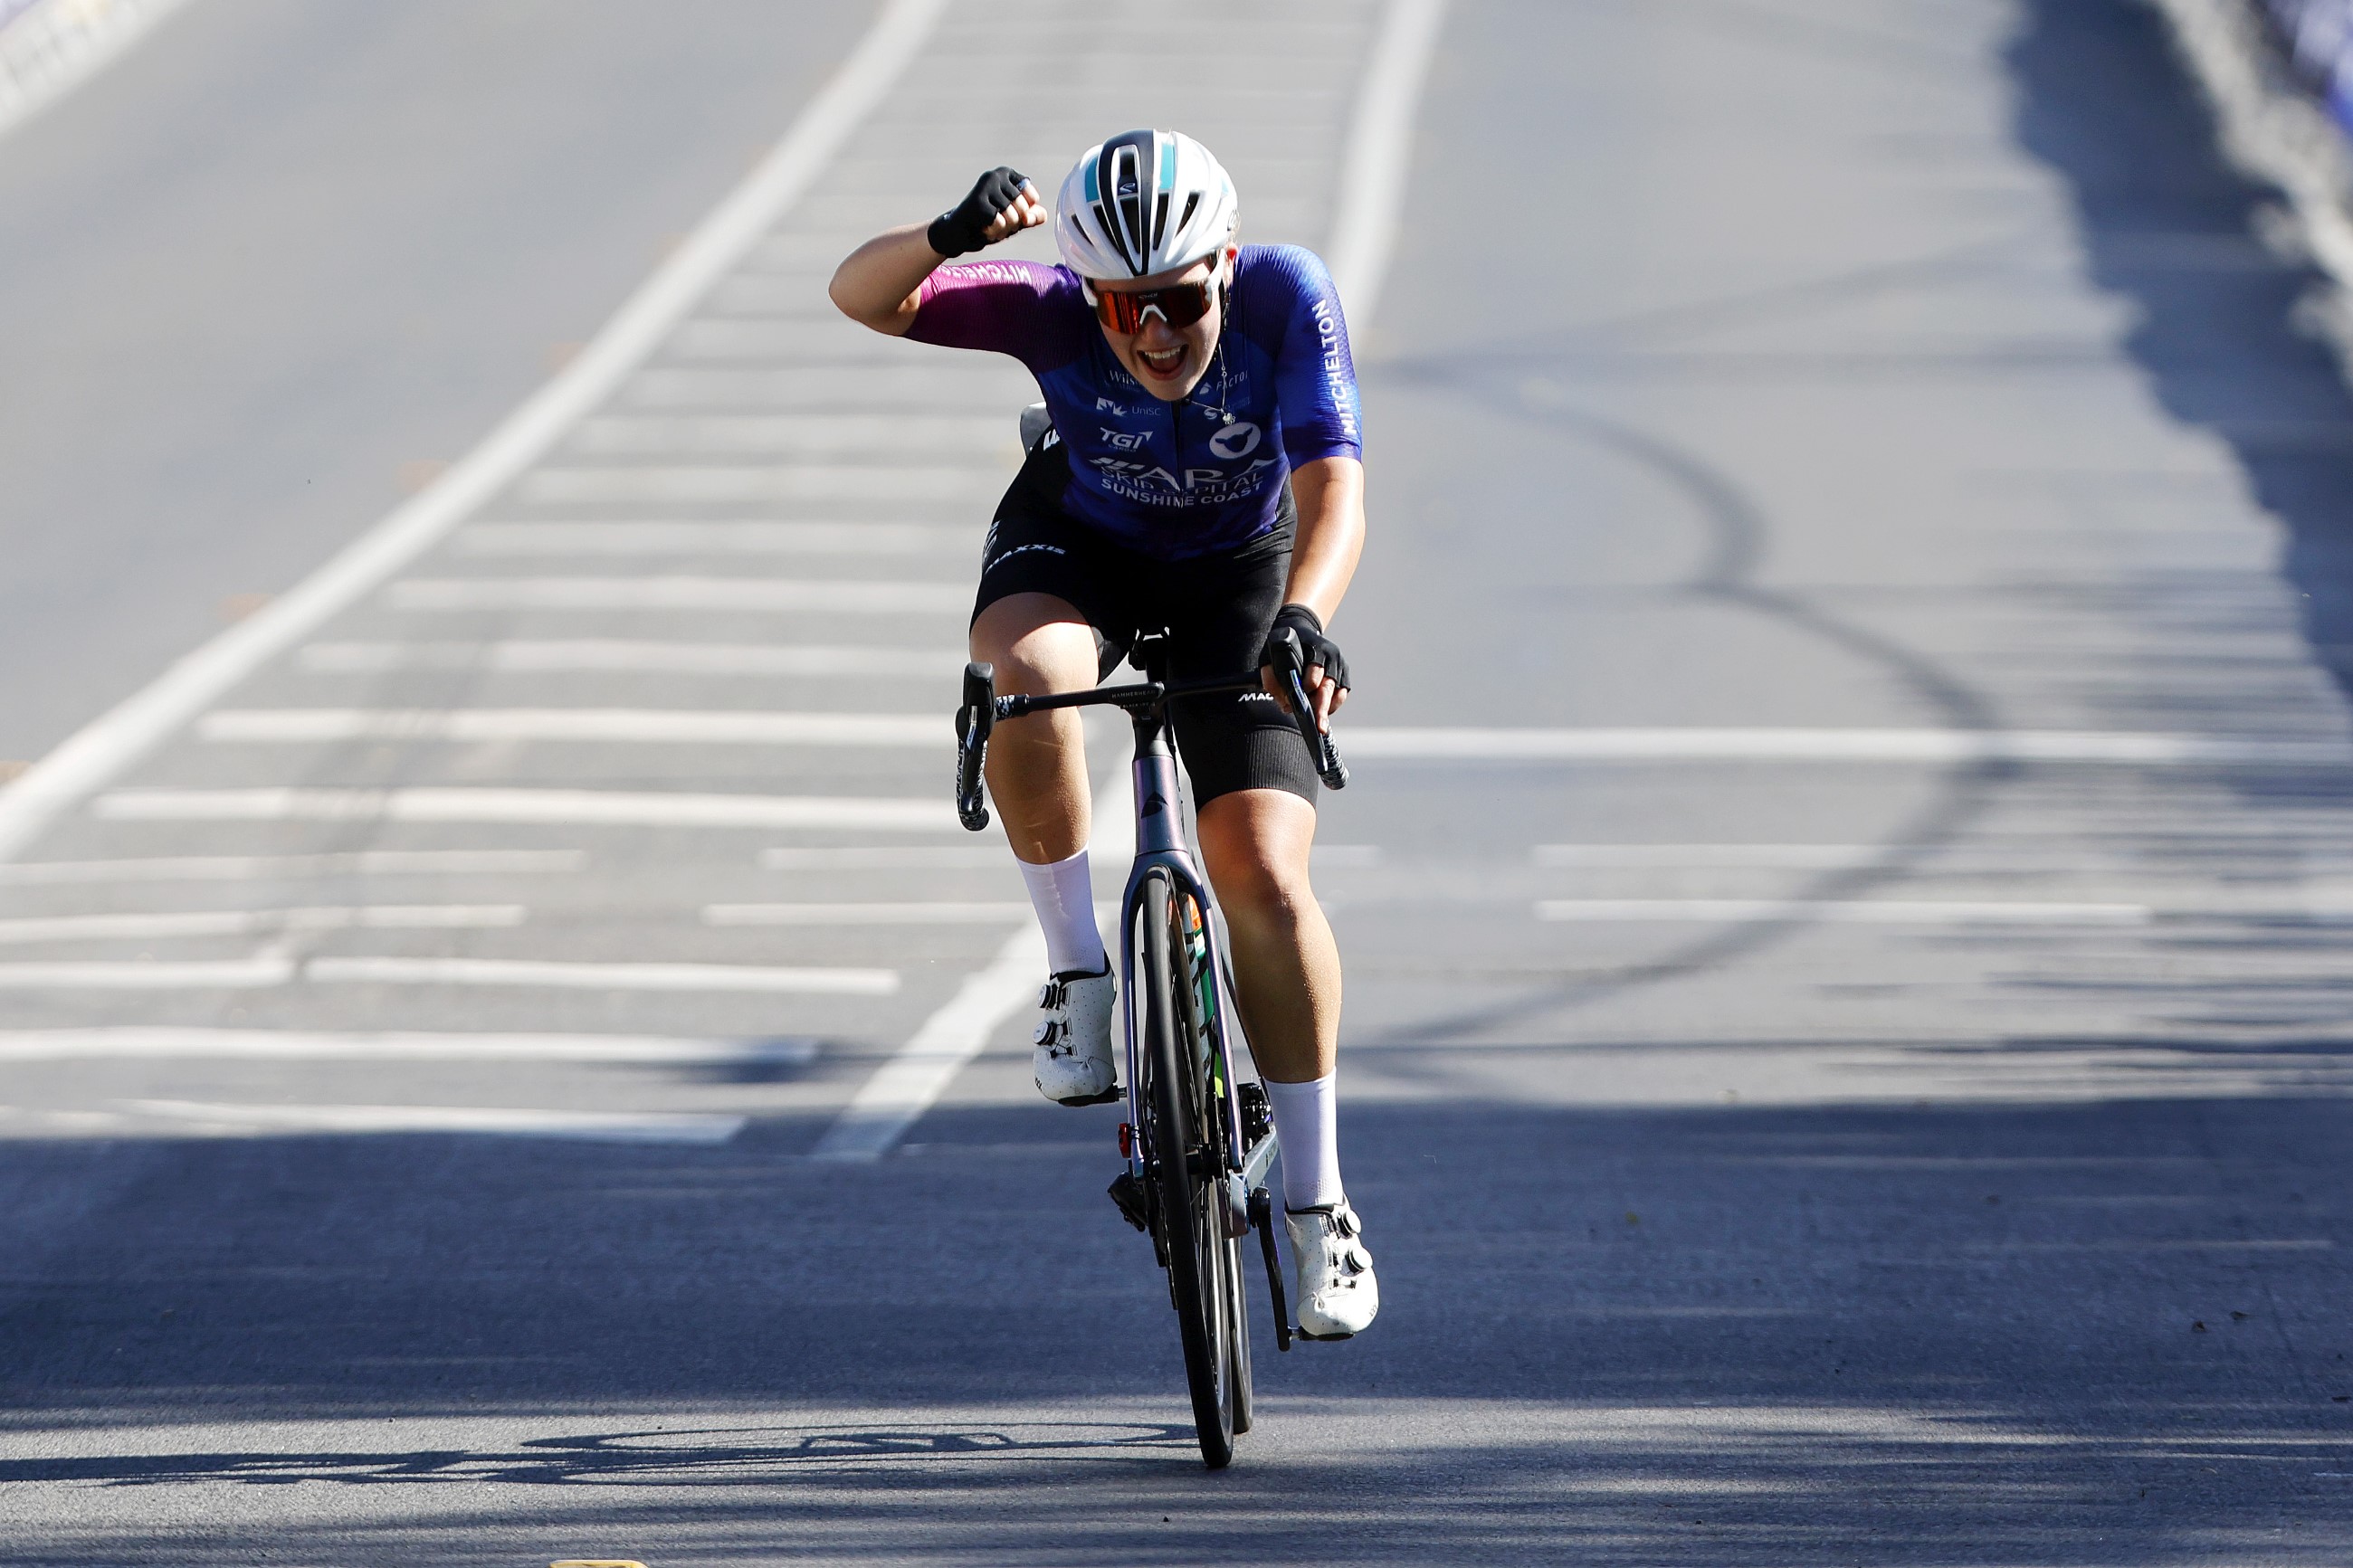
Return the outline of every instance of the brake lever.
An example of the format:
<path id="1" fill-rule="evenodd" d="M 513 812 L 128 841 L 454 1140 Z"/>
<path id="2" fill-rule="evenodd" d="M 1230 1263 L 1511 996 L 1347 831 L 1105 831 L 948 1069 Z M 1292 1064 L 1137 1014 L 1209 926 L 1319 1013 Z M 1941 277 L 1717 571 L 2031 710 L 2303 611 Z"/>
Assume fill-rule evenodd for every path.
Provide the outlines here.
<path id="1" fill-rule="evenodd" d="M 1336 791 L 1346 788 L 1350 774 L 1330 736 L 1318 726 L 1313 703 L 1308 699 L 1302 672 L 1303 653 L 1295 632 L 1287 627 L 1275 642 L 1282 654 L 1275 663 L 1285 687 L 1293 721 L 1307 745 L 1320 778 L 1327 788 Z"/>
<path id="2" fill-rule="evenodd" d="M 978 833 L 989 825 L 990 816 L 983 798 L 982 771 L 987 742 L 997 717 L 997 702 L 993 684 L 993 667 L 987 662 L 968 662 L 964 676 L 963 702 L 956 714 L 958 762 L 955 793 L 958 819 L 966 829 Z"/>

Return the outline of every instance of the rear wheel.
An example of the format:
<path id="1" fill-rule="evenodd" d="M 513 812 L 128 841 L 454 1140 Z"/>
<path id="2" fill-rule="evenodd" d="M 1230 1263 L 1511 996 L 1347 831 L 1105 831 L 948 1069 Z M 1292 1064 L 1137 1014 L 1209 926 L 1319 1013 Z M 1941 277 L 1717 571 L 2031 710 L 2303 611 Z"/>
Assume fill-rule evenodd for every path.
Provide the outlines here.
<path id="1" fill-rule="evenodd" d="M 1215 1469 L 1230 1463 L 1234 1434 L 1248 1427 L 1247 1351 L 1240 1337 L 1240 1268 L 1229 1226 L 1221 1142 L 1215 1135 L 1223 1110 L 1212 1095 L 1198 1031 L 1198 1013 L 1187 952 L 1185 917 L 1190 900 L 1164 877 L 1151 877 L 1142 890 L 1139 910 L 1142 958 L 1138 974 L 1146 1048 L 1141 1055 L 1150 1080 L 1142 1098 L 1148 1120 L 1148 1150 L 1174 1307 L 1177 1314 L 1196 1426 L 1205 1464 Z"/>

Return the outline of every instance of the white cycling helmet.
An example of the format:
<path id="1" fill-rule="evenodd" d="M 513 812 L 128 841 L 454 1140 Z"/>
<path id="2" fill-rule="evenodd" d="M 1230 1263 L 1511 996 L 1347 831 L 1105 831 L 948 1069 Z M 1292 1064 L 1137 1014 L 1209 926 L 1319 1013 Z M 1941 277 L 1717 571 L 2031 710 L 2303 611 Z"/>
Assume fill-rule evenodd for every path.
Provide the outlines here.
<path id="1" fill-rule="evenodd" d="M 1060 257 L 1072 271 L 1089 279 L 1122 279 L 1180 269 L 1229 245 L 1238 222 L 1238 205 L 1231 181 L 1213 155 L 1193 138 L 1170 131 L 1137 130 L 1110 139 L 1088 151 L 1066 176 L 1058 197 L 1055 236 Z"/>

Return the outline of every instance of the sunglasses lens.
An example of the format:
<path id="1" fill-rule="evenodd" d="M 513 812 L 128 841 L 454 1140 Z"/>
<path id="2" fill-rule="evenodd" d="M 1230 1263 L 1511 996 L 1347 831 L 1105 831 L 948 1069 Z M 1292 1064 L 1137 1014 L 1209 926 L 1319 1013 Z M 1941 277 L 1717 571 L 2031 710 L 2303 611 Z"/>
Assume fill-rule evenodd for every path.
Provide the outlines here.
<path id="1" fill-rule="evenodd" d="M 1156 309 L 1173 328 L 1182 329 L 1202 320 L 1212 303 L 1211 285 L 1206 281 L 1141 292 L 1103 289 L 1096 291 L 1096 312 L 1103 327 L 1128 336 L 1140 331 L 1147 310 Z"/>

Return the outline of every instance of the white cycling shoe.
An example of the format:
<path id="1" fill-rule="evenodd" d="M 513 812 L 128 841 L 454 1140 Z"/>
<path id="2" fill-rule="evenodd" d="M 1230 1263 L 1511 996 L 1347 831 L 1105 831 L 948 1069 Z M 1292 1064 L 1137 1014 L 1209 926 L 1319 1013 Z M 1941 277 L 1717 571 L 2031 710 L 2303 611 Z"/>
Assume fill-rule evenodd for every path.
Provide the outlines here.
<path id="1" fill-rule="evenodd" d="M 1361 1221 L 1345 1198 L 1334 1205 L 1286 1213 L 1285 1218 L 1297 1270 L 1299 1333 L 1310 1339 L 1345 1339 L 1369 1326 L 1379 1308 L 1378 1288 L 1370 1256 L 1361 1242 Z"/>
<path id="2" fill-rule="evenodd" d="M 1049 1100 L 1071 1107 L 1105 1103 L 1116 1098 L 1119 1091 L 1111 1037 L 1115 986 L 1107 963 L 1102 973 L 1066 973 L 1054 974 L 1041 990 L 1039 1002 L 1042 1016 L 1034 1035 L 1033 1076 L 1039 1091 Z"/>

